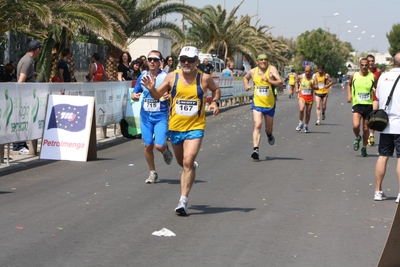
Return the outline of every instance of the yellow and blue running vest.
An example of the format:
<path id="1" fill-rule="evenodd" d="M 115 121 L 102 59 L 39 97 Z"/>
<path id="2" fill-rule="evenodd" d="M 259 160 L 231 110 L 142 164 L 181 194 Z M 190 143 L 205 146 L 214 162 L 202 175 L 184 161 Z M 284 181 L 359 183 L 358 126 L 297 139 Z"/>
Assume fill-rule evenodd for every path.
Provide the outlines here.
<path id="1" fill-rule="evenodd" d="M 318 90 L 315 90 L 315 94 L 319 94 L 323 95 L 324 94 L 328 94 L 329 92 L 329 88 L 326 87 L 327 79 L 326 80 L 326 75 L 320 76 L 318 72 L 315 75 L 317 80 Z"/>
<path id="2" fill-rule="evenodd" d="M 373 96 L 374 78 L 374 74 L 370 72 L 365 76 L 362 76 L 359 72 L 355 72 L 353 76 L 352 85 L 352 106 L 359 104 L 366 105 L 372 105 L 373 103 Z"/>
<path id="3" fill-rule="evenodd" d="M 171 91 L 169 124 L 168 129 L 172 131 L 184 132 L 194 130 L 205 130 L 205 113 L 204 92 L 201 86 L 202 72 L 198 70 L 196 77 L 191 85 L 183 85 L 179 79 L 179 70 L 175 70 L 175 79 L 173 87 Z"/>
<path id="4" fill-rule="evenodd" d="M 289 76 L 289 85 L 295 85 L 296 75 L 295 73 L 290 73 Z"/>
<path id="5" fill-rule="evenodd" d="M 272 90 L 272 85 L 269 83 L 262 80 L 262 76 L 259 75 L 259 69 L 260 68 L 256 67 L 253 78 L 254 88 L 254 90 L 253 103 L 255 107 L 268 108 L 273 108 L 275 105 L 275 100 L 274 93 Z M 264 75 L 266 77 L 269 79 L 269 75 L 268 77 L 270 67 L 269 65 Z"/>

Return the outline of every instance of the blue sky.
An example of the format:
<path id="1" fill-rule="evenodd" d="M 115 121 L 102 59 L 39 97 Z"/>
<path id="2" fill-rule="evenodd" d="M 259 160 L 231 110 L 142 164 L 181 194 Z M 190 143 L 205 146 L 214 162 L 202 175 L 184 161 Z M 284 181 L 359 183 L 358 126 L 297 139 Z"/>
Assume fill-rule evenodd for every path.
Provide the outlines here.
<path id="1" fill-rule="evenodd" d="M 374 1 L 368 0 L 259 0 L 244 0 L 236 14 L 240 16 L 246 14 L 254 16 L 253 25 L 258 17 L 260 21 L 261 25 L 266 25 L 273 28 L 270 31 L 273 36 L 296 37 L 305 32 L 320 28 L 327 28 L 330 32 L 339 36 L 341 40 L 350 42 L 356 50 L 360 52 L 369 51 L 373 49 L 379 52 L 384 53 L 388 51 L 389 44 L 386 37 L 394 24 L 400 23 L 400 18 L 399 14 L 400 6 L 400 0 L 376 0 Z M 240 4 L 243 0 L 183 0 L 188 4 L 198 7 L 203 7 L 210 4 L 214 6 L 220 4 L 229 12 L 235 7 Z M 334 16 L 335 12 L 339 14 Z"/>

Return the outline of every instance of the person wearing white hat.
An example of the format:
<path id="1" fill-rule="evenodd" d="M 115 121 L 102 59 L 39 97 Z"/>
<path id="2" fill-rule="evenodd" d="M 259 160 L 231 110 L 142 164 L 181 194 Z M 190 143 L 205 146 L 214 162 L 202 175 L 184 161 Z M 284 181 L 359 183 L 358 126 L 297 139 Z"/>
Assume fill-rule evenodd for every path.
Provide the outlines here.
<path id="1" fill-rule="evenodd" d="M 156 88 L 153 77 L 143 77 L 141 83 L 149 90 L 151 95 L 155 98 L 161 98 L 167 91 L 170 95 L 170 110 L 168 130 L 168 135 L 170 138 L 177 162 L 183 169 L 181 176 L 180 185 L 181 196 L 175 211 L 177 215 L 184 216 L 188 214 L 187 210 L 188 196 L 195 179 L 195 172 L 198 167 L 198 163 L 195 160 L 200 148 L 204 134 L 205 126 L 205 95 L 209 89 L 211 91 L 213 100 L 207 109 L 212 110 L 214 116 L 218 114 L 219 110 L 220 89 L 211 76 L 197 69 L 198 57 L 198 51 L 196 47 L 190 46 L 184 46 L 181 51 L 179 57 L 181 68 L 168 74 L 163 83 Z"/>

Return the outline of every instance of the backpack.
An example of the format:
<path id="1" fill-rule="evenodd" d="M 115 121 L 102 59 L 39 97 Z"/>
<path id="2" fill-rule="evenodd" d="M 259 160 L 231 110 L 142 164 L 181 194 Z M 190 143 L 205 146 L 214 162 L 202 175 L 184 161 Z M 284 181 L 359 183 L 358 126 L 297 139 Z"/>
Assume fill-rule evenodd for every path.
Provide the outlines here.
<path id="1" fill-rule="evenodd" d="M 141 139 L 141 134 L 133 135 L 129 132 L 129 126 L 128 122 L 124 119 L 123 118 L 120 122 L 120 127 L 122 135 L 127 138 L 134 139 Z"/>
<path id="2" fill-rule="evenodd" d="M 93 82 L 100 82 L 104 80 L 104 68 L 102 64 L 100 64 L 94 63 L 96 67 L 96 70 L 93 75 Z"/>

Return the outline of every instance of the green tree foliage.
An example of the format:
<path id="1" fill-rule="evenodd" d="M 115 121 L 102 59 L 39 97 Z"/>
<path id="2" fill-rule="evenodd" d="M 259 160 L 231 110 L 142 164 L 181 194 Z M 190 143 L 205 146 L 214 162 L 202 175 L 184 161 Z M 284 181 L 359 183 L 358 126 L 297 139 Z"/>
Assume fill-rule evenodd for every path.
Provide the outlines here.
<path id="1" fill-rule="evenodd" d="M 236 54 L 241 53 L 254 65 L 255 57 L 259 52 L 264 51 L 267 53 L 271 60 L 284 62 L 287 59 L 281 55 L 280 49 L 288 49 L 285 44 L 273 38 L 268 32 L 270 28 L 266 26 L 250 26 L 251 16 L 241 16 L 239 19 L 236 13 L 244 1 L 243 1 L 229 13 L 219 5 L 215 7 L 211 5 L 206 6 L 189 15 L 185 15 L 185 20 L 188 20 L 192 26 L 188 31 L 188 34 L 184 44 L 188 44 L 195 46 L 204 52 L 216 54 L 220 58 L 231 62 Z M 177 49 L 183 45 L 182 43 L 178 43 L 173 46 Z"/>
<path id="2" fill-rule="evenodd" d="M 389 46 L 390 44 L 389 51 L 390 54 L 392 57 L 396 56 L 394 55 L 400 51 L 400 24 L 394 24 L 390 32 L 386 34 L 387 39 L 388 37 Z"/>
<path id="3" fill-rule="evenodd" d="M 349 51 L 348 45 L 347 45 L 336 38 L 336 35 L 332 34 L 323 30 L 320 28 L 310 32 L 308 31 L 300 35 L 297 40 L 296 52 L 299 56 L 298 60 L 303 60 L 307 61 L 314 62 L 314 64 L 324 64 L 326 72 L 333 76 L 337 76 L 343 65 L 348 57 Z"/>

